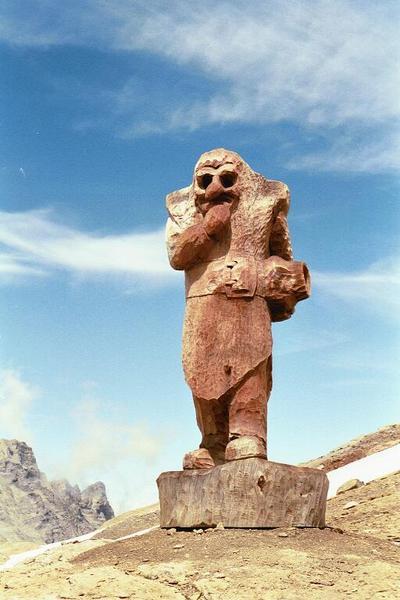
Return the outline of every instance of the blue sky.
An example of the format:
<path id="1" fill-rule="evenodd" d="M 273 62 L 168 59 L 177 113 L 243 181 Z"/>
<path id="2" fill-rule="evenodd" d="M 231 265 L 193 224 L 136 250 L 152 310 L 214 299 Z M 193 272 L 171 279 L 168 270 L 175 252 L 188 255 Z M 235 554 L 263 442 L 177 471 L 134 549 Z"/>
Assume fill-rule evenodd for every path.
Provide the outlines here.
<path id="1" fill-rule="evenodd" d="M 2 301 L 0 437 L 24 439 L 33 445 L 40 466 L 50 477 L 66 477 L 82 486 L 102 478 L 118 511 L 156 501 L 155 478 L 160 471 L 180 468 L 182 454 L 199 443 L 190 393 L 184 382 L 180 362 L 180 339 L 184 306 L 182 277 L 168 267 L 164 245 L 165 194 L 190 183 L 194 164 L 203 151 L 222 146 L 239 152 L 256 171 L 288 183 L 293 197 L 289 220 L 296 259 L 307 261 L 313 277 L 313 298 L 300 304 L 292 320 L 274 325 L 274 387 L 269 406 L 269 453 L 272 460 L 295 463 L 321 454 L 344 441 L 399 419 L 398 389 L 399 232 L 398 127 L 399 107 L 397 3 L 345 1 L 219 2 L 69 1 L 66 7 L 46 0 L 3 3 L 0 35 L 2 55 L 0 265 Z"/>

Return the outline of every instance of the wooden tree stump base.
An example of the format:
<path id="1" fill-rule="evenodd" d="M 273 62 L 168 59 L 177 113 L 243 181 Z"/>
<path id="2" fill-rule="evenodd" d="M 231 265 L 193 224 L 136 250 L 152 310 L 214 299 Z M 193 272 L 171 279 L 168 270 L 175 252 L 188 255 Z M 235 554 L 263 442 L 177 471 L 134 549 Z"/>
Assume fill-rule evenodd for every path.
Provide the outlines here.
<path id="1" fill-rule="evenodd" d="M 214 527 L 221 522 L 225 528 L 269 528 L 289 526 L 308 527 L 324 527 L 328 480 L 326 474 L 320 470 L 277 463 L 260 458 L 250 458 L 234 461 L 209 469 L 164 472 L 157 479 L 160 501 L 160 524 L 162 528 L 203 528 Z"/>

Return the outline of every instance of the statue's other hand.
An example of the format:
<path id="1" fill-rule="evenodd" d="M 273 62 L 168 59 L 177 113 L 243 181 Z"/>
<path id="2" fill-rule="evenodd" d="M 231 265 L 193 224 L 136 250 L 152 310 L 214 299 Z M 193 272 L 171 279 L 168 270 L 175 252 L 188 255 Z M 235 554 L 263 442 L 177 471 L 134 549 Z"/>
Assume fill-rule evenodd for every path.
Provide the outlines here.
<path id="1" fill-rule="evenodd" d="M 228 203 L 213 205 L 207 212 L 204 218 L 203 224 L 207 234 L 210 236 L 217 236 L 225 229 L 228 224 L 230 220 L 230 207 Z"/>

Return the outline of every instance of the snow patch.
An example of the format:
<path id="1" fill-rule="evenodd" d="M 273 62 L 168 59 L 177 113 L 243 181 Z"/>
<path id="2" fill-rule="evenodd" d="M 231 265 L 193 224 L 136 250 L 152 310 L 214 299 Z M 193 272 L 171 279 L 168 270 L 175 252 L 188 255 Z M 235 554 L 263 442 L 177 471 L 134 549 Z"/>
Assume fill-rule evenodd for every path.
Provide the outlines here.
<path id="1" fill-rule="evenodd" d="M 384 476 L 396 471 L 400 470 L 400 443 L 394 446 L 352 462 L 327 473 L 329 483 L 328 498 L 334 497 L 339 487 L 346 482 L 352 479 L 358 479 L 366 483 Z"/>
<path id="2" fill-rule="evenodd" d="M 40 547 L 25 552 L 12 555 L 7 561 L 0 566 L 0 572 L 12 568 L 18 564 L 32 558 L 34 558 L 49 551 L 71 543 L 82 542 L 90 539 L 103 530 L 101 528 L 87 534 L 61 541 L 45 545 L 41 545 Z M 114 543 L 123 540 L 144 535 L 158 528 L 160 526 L 155 526 L 135 532 L 131 534 L 110 541 L 109 543 Z"/>

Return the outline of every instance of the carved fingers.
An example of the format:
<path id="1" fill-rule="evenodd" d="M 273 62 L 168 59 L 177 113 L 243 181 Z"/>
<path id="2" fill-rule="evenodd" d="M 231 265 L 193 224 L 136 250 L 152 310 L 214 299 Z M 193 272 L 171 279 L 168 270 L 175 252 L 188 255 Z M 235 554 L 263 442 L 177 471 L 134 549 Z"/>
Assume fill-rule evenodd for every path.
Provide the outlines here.
<path id="1" fill-rule="evenodd" d="M 230 221 L 230 208 L 228 204 L 225 203 L 212 206 L 205 215 L 203 223 L 207 235 L 212 236 L 218 237 L 226 228 Z"/>

